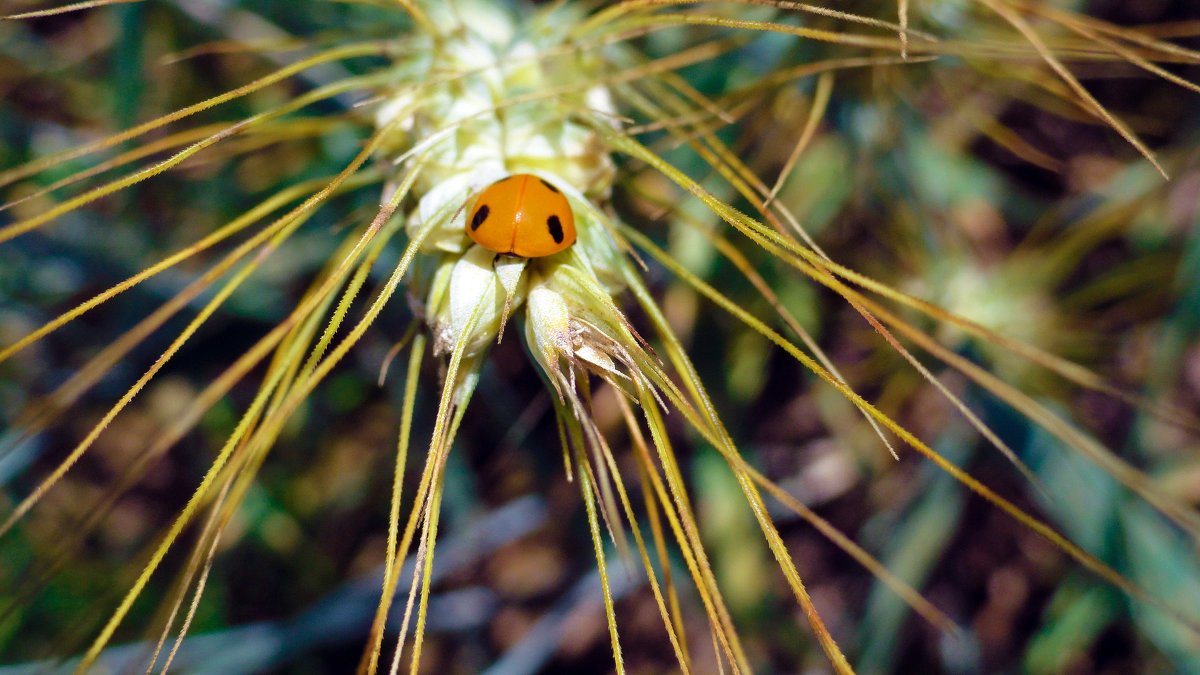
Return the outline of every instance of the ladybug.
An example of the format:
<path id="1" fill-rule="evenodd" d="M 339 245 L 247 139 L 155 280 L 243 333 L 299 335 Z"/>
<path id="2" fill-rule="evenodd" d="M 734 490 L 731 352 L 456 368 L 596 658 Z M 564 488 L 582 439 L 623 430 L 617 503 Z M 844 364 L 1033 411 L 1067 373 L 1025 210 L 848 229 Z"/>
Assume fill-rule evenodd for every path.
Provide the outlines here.
<path id="1" fill-rule="evenodd" d="M 557 253 L 571 246 L 577 238 L 572 209 L 566 197 L 552 184 L 536 176 L 528 174 L 515 174 L 490 185 L 477 198 L 471 210 L 465 231 L 473 241 L 491 251 L 525 257 L 542 257 Z"/>

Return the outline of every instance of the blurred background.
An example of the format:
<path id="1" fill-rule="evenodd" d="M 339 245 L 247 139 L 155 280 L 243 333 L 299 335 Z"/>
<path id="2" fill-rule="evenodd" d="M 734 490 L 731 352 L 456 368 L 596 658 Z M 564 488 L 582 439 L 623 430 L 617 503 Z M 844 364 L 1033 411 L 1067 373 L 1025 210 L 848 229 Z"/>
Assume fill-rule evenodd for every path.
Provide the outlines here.
<path id="1" fill-rule="evenodd" d="M 768 186 L 777 181 L 816 105 L 824 114 L 777 195 L 835 262 L 1004 335 L 1075 362 L 1088 375 L 1156 405 L 1139 407 L 1060 376 L 1003 346 L 895 303 L 891 311 L 1018 393 L 997 393 L 906 342 L 928 369 L 1001 437 L 1037 477 L 1033 483 L 990 445 L 845 300 L 734 233 L 720 230 L 860 394 L 1003 497 L 1051 525 L 1155 597 L 1183 608 L 1200 606 L 1196 540 L 1099 466 L 1021 409 L 1027 396 L 1148 476 L 1154 492 L 1193 508 L 1200 502 L 1200 434 L 1161 415 L 1164 409 L 1200 415 L 1200 95 L 1126 61 L 1097 57 L 1096 41 L 1032 11 L 1028 18 L 1100 104 L 1146 142 L 1171 180 L 1086 109 L 1014 28 L 980 2 L 912 1 L 911 27 L 941 37 L 946 53 L 933 61 L 838 67 L 830 77 L 769 78 L 791 67 L 864 54 L 862 48 L 713 28 L 659 32 L 633 43 L 651 57 L 734 34 L 737 48 L 681 73 L 695 90 L 740 114 L 717 134 Z M 864 673 L 1200 673 L 1197 633 L 1124 594 L 903 446 L 895 461 L 853 405 L 751 329 L 725 314 L 652 262 L 645 274 L 743 453 L 756 467 L 878 557 L 962 627 L 956 636 L 929 626 L 822 534 L 780 508 L 778 524 L 818 610 L 856 669 Z M 227 531 L 175 668 L 180 672 L 346 673 L 356 664 L 379 593 L 405 358 L 397 359 L 380 385 L 380 369 L 415 318 L 399 297 L 293 419 Z M 214 315 L 0 546 L 0 675 L 51 670 L 54 658 L 80 654 L 101 627 L 257 392 L 256 372 L 217 404 L 190 434 L 141 468 L 134 484 L 81 532 L 145 447 L 225 368 L 286 315 L 351 228 L 374 217 L 381 185 L 366 171 L 360 185 L 331 199 Z M 495 347 L 449 462 L 423 672 L 606 673 L 614 669 L 583 504 L 564 474 L 550 395 L 518 339 Z M 387 3 L 179 0 L 98 7 L 58 16 L 0 22 L 0 172 L 82 145 L 243 85 L 324 48 L 408 33 L 408 18 Z M 357 94 L 329 98 L 283 118 L 269 133 L 229 140 L 150 180 L 116 192 L 0 246 L 0 348 L 236 218 L 282 187 L 336 174 L 370 134 L 370 109 Z M 214 250 L 166 270 L 0 363 L 0 513 L 6 515 L 58 464 L 204 305 L 206 294 L 147 336 L 74 404 L 30 435 L 30 417 L 86 363 L 203 273 L 219 254 Z M 751 660 L 763 672 L 825 672 L 829 669 L 724 461 L 679 420 L 668 417 L 710 555 Z M 623 177 L 612 199 L 617 213 L 743 307 L 782 326 L 771 304 L 703 232 L 719 219 L 648 168 L 620 158 Z M 44 212 L 80 189 L 40 190 L 127 151 L 162 158 L 172 132 L 206 134 L 339 79 L 381 68 L 382 56 L 326 63 L 96 156 L 64 160 L 0 189 L 0 227 Z M 611 566 L 627 669 L 642 674 L 677 670 L 655 603 L 639 573 Z M 1200 50 L 1200 11 L 1191 2 L 1054 2 L 1052 7 Z M 101 663 L 117 672 L 144 656 L 187 558 L 173 552 L 117 632 Z M 638 138 L 723 199 L 752 212 L 707 161 L 660 130 Z M 431 432 L 441 373 L 427 361 L 416 411 L 415 444 Z M 607 389 L 598 394 L 595 413 L 620 459 L 630 453 L 619 410 Z M 712 650 L 700 601 L 686 595 L 687 632 L 698 655 Z M 1170 76 L 1200 82 L 1196 55 L 1182 50 L 1161 64 Z M 782 23 L 844 31 L 864 29 L 827 17 L 789 12 Z M 836 8 L 895 22 L 896 4 L 863 1 Z M 720 5 L 706 10 L 757 19 L 780 16 L 772 8 Z M 381 283 L 403 248 L 399 241 L 376 270 Z M 16 1 L 5 12 L 43 9 L 44 3 Z M 64 554 L 64 537 L 83 534 Z"/>

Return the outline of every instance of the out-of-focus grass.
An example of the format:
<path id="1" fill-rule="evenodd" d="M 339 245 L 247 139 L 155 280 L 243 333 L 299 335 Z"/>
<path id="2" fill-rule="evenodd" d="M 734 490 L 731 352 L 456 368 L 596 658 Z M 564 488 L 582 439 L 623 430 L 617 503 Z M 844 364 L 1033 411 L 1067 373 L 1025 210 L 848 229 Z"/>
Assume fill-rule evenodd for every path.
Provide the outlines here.
<path id="1" fill-rule="evenodd" d="M 1100 101 L 1146 139 L 1173 177 L 1168 183 L 1111 130 L 1082 115 L 1028 47 L 1023 62 L 963 58 L 839 71 L 823 122 L 778 194 L 834 260 L 1019 340 L 1070 358 L 1116 386 L 1180 411 L 1200 410 L 1200 172 L 1194 152 L 1200 97 L 1124 64 L 1081 62 L 1077 70 Z M 861 672 L 1199 672 L 1195 635 L 1075 567 L 1066 556 L 907 452 L 894 462 L 854 407 L 766 342 L 651 264 L 647 273 L 748 459 L 871 551 L 961 625 L 962 635 L 939 635 L 813 529 L 780 513 L 784 536 L 827 624 Z M 374 385 L 384 355 L 413 318 L 395 302 L 348 359 L 294 418 L 221 546 L 181 667 L 203 672 L 339 672 L 358 658 L 385 540 L 390 460 L 404 374 Z M 611 661 L 582 506 L 563 474 L 547 392 L 515 339 L 495 348 L 449 465 L 442 523 L 449 552 L 442 555 L 424 656 L 428 670 L 609 672 Z M 156 434 L 228 361 L 284 315 L 339 239 L 329 234 L 370 219 L 378 203 L 378 185 L 336 197 L 252 279 L 19 529 L 0 540 L 0 653 L 7 664 L 79 652 L 138 568 L 136 562 L 190 493 L 254 391 L 240 387 L 152 470 L 46 584 L 38 576 L 58 540 L 118 478 L 131 450 Z M 117 6 L 0 25 L 0 170 L 71 147 L 241 85 L 294 58 L 289 52 L 207 52 L 165 65 L 164 58 L 208 41 L 302 39 L 331 44 L 398 33 L 408 26 L 398 13 L 351 3 L 193 2 Z M 1030 466 L 1041 485 L 1031 484 L 956 417 L 951 407 L 842 301 L 745 241 L 735 243 L 785 306 L 830 354 L 854 389 L 1002 495 L 1049 521 L 1153 596 L 1200 607 L 1195 545 L 1097 468 L 980 387 L 920 356 Z M 0 345 L 9 345 L 36 326 L 237 216 L 278 183 L 330 175 L 346 165 L 366 135 L 344 100 L 321 103 L 326 128 L 260 146 L 230 144 L 0 248 Z M 767 673 L 823 664 L 744 503 L 701 443 L 674 419 L 712 558 L 753 660 Z M 1051 407 L 1155 479 L 1155 487 L 1195 506 L 1200 499 L 1197 435 L 1101 394 L 1072 385 L 990 344 L 926 320 L 921 325 L 958 353 Z M 19 412 L 186 283 L 199 268 L 185 265 L 80 318 L 0 367 L 0 401 L 8 450 Z M 677 260 L 759 315 L 770 315 L 770 305 L 694 225 L 714 224 L 713 215 L 691 202 L 663 215 L 673 187 L 631 162 L 616 201 L 626 219 L 664 242 Z M 6 498 L 15 503 L 170 340 L 155 334 L 58 423 L 0 459 Z M 779 174 L 819 92 L 812 78 L 765 94 L 723 137 L 767 185 Z M 789 65 L 827 57 L 837 49 L 774 35 L 683 74 L 712 99 Z M 637 592 L 637 576 L 615 580 L 629 670 L 668 671 L 674 667 L 652 598 Z M 1021 41 L 1011 29 L 977 6 L 913 2 L 914 28 L 965 39 Z M 194 125 L 246 117 L 324 82 L 320 70 L 201 115 Z M 1148 10 L 1078 2 L 1075 8 L 1124 25 L 1188 20 L 1186 6 Z M 699 156 L 674 147 L 665 133 L 654 148 L 726 200 L 735 195 Z M 113 642 L 136 642 L 172 588 L 157 580 Z M 72 160 L 8 189 L 11 200 L 91 164 Z M 437 374 L 431 367 L 413 435 L 428 436 Z M 599 397 L 595 417 L 624 444 L 615 402 Z M 0 225 L 44 209 L 55 198 L 41 196 L 0 213 Z M 663 55 L 679 48 L 665 32 L 641 45 Z M 1171 69 L 1195 82 L 1195 64 Z M 368 60 L 343 65 L 366 73 Z"/>

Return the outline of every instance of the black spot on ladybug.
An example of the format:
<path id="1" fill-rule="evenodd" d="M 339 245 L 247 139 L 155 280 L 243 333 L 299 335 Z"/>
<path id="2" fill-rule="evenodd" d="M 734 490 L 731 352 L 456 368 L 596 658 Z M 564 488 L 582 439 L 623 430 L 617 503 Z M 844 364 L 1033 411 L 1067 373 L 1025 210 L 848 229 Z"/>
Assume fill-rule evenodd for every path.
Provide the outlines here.
<path id="1" fill-rule="evenodd" d="M 561 192 L 555 186 L 548 182 L 543 179 L 539 178 L 540 182 L 548 189 L 555 193 Z"/>
<path id="2" fill-rule="evenodd" d="M 484 204 L 476 211 L 472 219 L 471 226 L 471 230 L 477 230 L 487 218 L 490 211 L 488 206 Z"/>
<path id="3" fill-rule="evenodd" d="M 547 221 L 548 229 L 550 234 L 556 243 L 563 243 L 564 235 L 560 219 L 557 215 L 550 215 Z"/>

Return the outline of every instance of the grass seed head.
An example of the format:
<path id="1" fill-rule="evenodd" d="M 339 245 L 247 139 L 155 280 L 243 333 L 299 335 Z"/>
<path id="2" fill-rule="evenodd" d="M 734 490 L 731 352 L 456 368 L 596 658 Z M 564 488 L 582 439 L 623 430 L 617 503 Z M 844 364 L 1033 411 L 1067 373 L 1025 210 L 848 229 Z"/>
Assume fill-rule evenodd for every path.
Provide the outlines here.
<path id="1" fill-rule="evenodd" d="M 621 371 L 637 368 L 631 354 L 641 350 L 611 296 L 623 288 L 626 261 L 613 240 L 603 203 L 611 191 L 616 167 L 598 129 L 618 125 L 611 93 L 601 84 L 603 60 L 572 47 L 566 31 L 573 25 L 570 12 L 543 12 L 520 24 L 492 4 L 472 2 L 430 9 L 430 19 L 443 32 L 413 37 L 395 66 L 397 85 L 378 106 L 375 124 L 391 134 L 382 157 L 396 186 L 410 168 L 409 158 L 420 156 L 419 174 L 413 184 L 417 200 L 407 215 L 407 233 L 414 239 L 423 234 L 421 251 L 439 257 L 426 297 L 429 322 L 435 337 L 435 353 L 448 354 L 461 342 L 467 362 L 477 361 L 501 335 L 509 315 L 528 304 L 526 336 L 534 356 L 563 396 L 560 364 L 566 363 L 571 381 L 577 371 L 592 369 L 607 379 L 628 379 Z M 468 205 L 485 188 L 508 175 L 533 172 L 563 189 L 577 215 L 579 239 L 574 247 L 548 258 L 518 259 L 473 245 L 465 233 Z"/>

